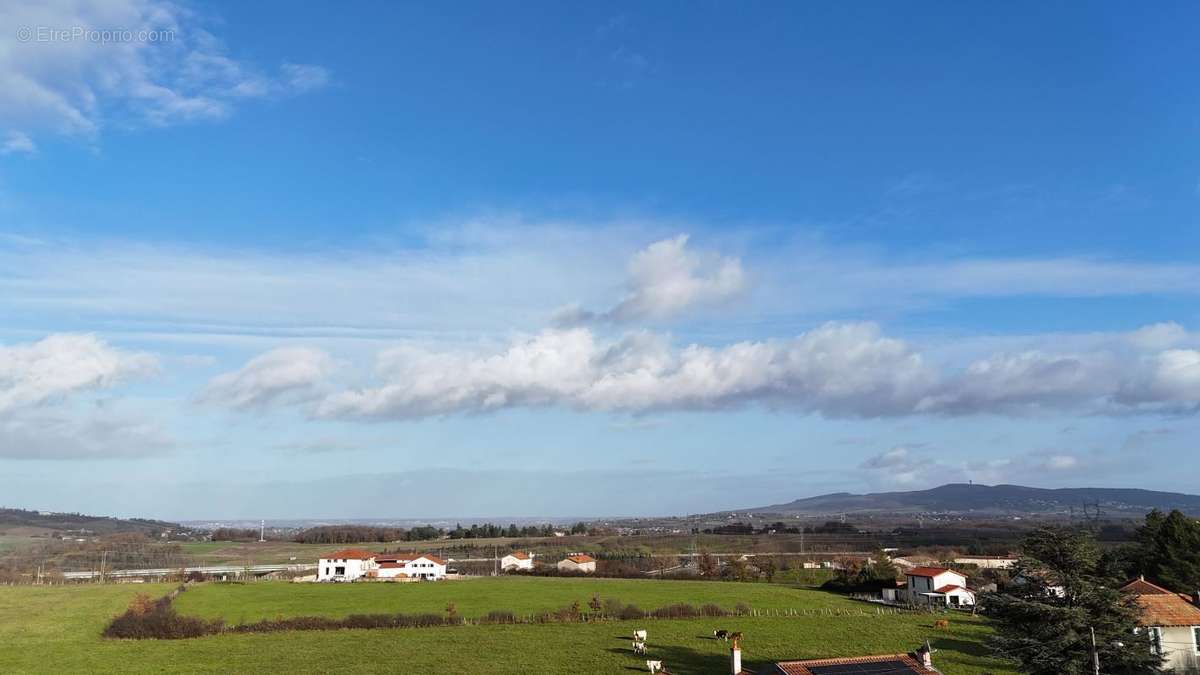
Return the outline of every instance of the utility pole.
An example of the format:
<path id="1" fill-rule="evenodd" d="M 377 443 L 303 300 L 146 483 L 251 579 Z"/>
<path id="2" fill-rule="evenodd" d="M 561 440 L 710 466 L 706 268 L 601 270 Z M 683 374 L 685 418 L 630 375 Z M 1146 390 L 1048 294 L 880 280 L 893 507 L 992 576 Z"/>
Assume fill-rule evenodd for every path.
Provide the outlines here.
<path id="1" fill-rule="evenodd" d="M 1093 671 L 1094 675 L 1100 675 L 1100 662 L 1096 643 L 1094 627 L 1089 627 L 1091 639 L 1091 648 L 1093 660 Z"/>
<path id="2" fill-rule="evenodd" d="M 265 540 L 265 519 L 262 519 L 260 526 L 260 538 L 259 542 L 264 544 Z"/>

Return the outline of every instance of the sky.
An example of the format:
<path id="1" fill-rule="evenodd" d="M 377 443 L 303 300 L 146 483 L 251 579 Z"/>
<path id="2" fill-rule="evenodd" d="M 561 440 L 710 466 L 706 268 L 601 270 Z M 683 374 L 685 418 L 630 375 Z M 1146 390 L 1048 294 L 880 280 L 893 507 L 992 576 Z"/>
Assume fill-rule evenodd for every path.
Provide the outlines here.
<path id="1" fill-rule="evenodd" d="M 0 506 L 173 519 L 511 517 L 667 515 L 737 509 L 837 491 L 914 490 L 958 481 L 1198 491 L 1195 440 L 1200 435 L 1200 104 L 1197 5 L 1013 3 L 678 3 L 258 3 L 143 0 L 0 1 Z"/>

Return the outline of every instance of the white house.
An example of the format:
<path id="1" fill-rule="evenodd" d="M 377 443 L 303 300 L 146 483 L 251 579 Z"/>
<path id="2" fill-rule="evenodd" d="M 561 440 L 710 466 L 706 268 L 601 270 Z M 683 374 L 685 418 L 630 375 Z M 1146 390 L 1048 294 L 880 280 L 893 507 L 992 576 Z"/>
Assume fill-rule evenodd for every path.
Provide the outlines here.
<path id="1" fill-rule="evenodd" d="M 447 561 L 436 556 L 425 554 L 407 552 L 377 553 L 375 559 L 377 566 L 372 576 L 379 579 L 405 579 L 438 580 L 445 578 L 447 571 Z"/>
<path id="2" fill-rule="evenodd" d="M 906 579 L 905 596 L 908 601 L 914 604 L 940 604 L 952 607 L 974 606 L 976 600 L 974 592 L 967 588 L 967 579 L 965 575 L 948 568 L 921 566 L 905 571 Z"/>
<path id="3" fill-rule="evenodd" d="M 965 565 L 974 565 L 982 569 L 1008 569 L 1013 567 L 1016 563 L 1018 558 L 1014 556 L 962 556 L 954 559 L 954 564 Z"/>
<path id="4" fill-rule="evenodd" d="M 530 552 L 521 552 L 517 551 L 509 554 L 503 557 L 500 562 L 501 569 L 506 571 L 523 570 L 532 570 L 534 562 L 534 554 Z"/>
<path id="5" fill-rule="evenodd" d="M 366 576 L 375 569 L 375 554 L 361 549 L 341 549 L 318 561 L 317 581 L 353 581 Z"/>
<path id="6" fill-rule="evenodd" d="M 585 554 L 573 554 L 558 562 L 557 567 L 558 571 L 593 573 L 596 571 L 596 560 Z"/>
<path id="7" fill-rule="evenodd" d="M 1133 594 L 1141 610 L 1139 624 L 1149 631 L 1155 651 L 1164 657 L 1164 665 L 1170 672 L 1191 673 L 1200 671 L 1200 607 L 1196 604 L 1200 598 L 1189 598 L 1146 581 L 1143 576 L 1119 589 L 1124 593 Z"/>

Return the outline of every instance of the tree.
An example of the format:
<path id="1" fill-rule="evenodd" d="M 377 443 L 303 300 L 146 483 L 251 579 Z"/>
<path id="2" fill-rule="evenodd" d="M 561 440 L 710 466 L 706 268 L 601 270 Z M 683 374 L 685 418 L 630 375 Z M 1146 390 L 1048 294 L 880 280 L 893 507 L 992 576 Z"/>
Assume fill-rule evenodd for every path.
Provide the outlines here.
<path id="1" fill-rule="evenodd" d="M 1038 675 L 1085 675 L 1092 672 L 1092 630 L 1103 672 L 1115 674 L 1161 673 L 1161 657 L 1153 655 L 1147 631 L 1136 632 L 1138 608 L 1133 597 L 1122 597 L 1116 589 L 1116 580 L 1105 578 L 1099 571 L 1100 554 L 1090 534 L 1061 528 L 1043 528 L 1031 532 L 1025 539 L 1022 556 L 1014 567 L 1014 577 L 1023 581 L 1007 585 L 1003 592 L 986 594 L 983 598 L 984 613 L 994 619 L 996 630 L 992 645 L 999 655 L 1015 660 L 1022 672 Z"/>
<path id="2" fill-rule="evenodd" d="M 1178 592 L 1190 593 L 1200 589 L 1200 522 L 1174 509 L 1168 516 L 1156 509 L 1146 516 L 1145 523 L 1136 533 L 1137 546 L 1135 561 L 1142 574 L 1160 584 Z"/>
<path id="3" fill-rule="evenodd" d="M 777 569 L 775 561 L 770 558 L 756 558 L 755 563 L 761 573 L 765 578 L 768 583 L 772 581 Z"/>
<path id="4" fill-rule="evenodd" d="M 586 524 L 582 522 L 578 522 L 572 526 L 571 530 L 571 534 L 586 534 L 588 529 Z"/>
<path id="5" fill-rule="evenodd" d="M 711 577 L 717 574 L 719 565 L 717 561 L 708 551 L 702 553 L 698 561 L 698 570 L 701 576 Z"/>

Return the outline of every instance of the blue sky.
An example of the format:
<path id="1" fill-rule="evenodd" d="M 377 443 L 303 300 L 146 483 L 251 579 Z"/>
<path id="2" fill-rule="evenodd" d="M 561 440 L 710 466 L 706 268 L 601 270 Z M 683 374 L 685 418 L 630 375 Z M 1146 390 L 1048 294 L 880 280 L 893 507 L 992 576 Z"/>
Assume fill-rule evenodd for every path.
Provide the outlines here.
<path id="1" fill-rule="evenodd" d="M 1200 263 L 1197 54 L 1189 32 L 1199 10 L 1183 2 L 1143 13 L 1127 5 L 982 5 L 635 3 L 584 8 L 534 4 L 313 6 L 290 3 L 164 3 L 157 0 L 85 0 L 0 7 L 0 502 L 12 506 L 179 518 L 615 515 L 715 511 L 840 490 L 914 489 L 960 480 L 1058 486 L 1110 485 L 1196 491 L 1192 456 L 1200 398 Z"/>

